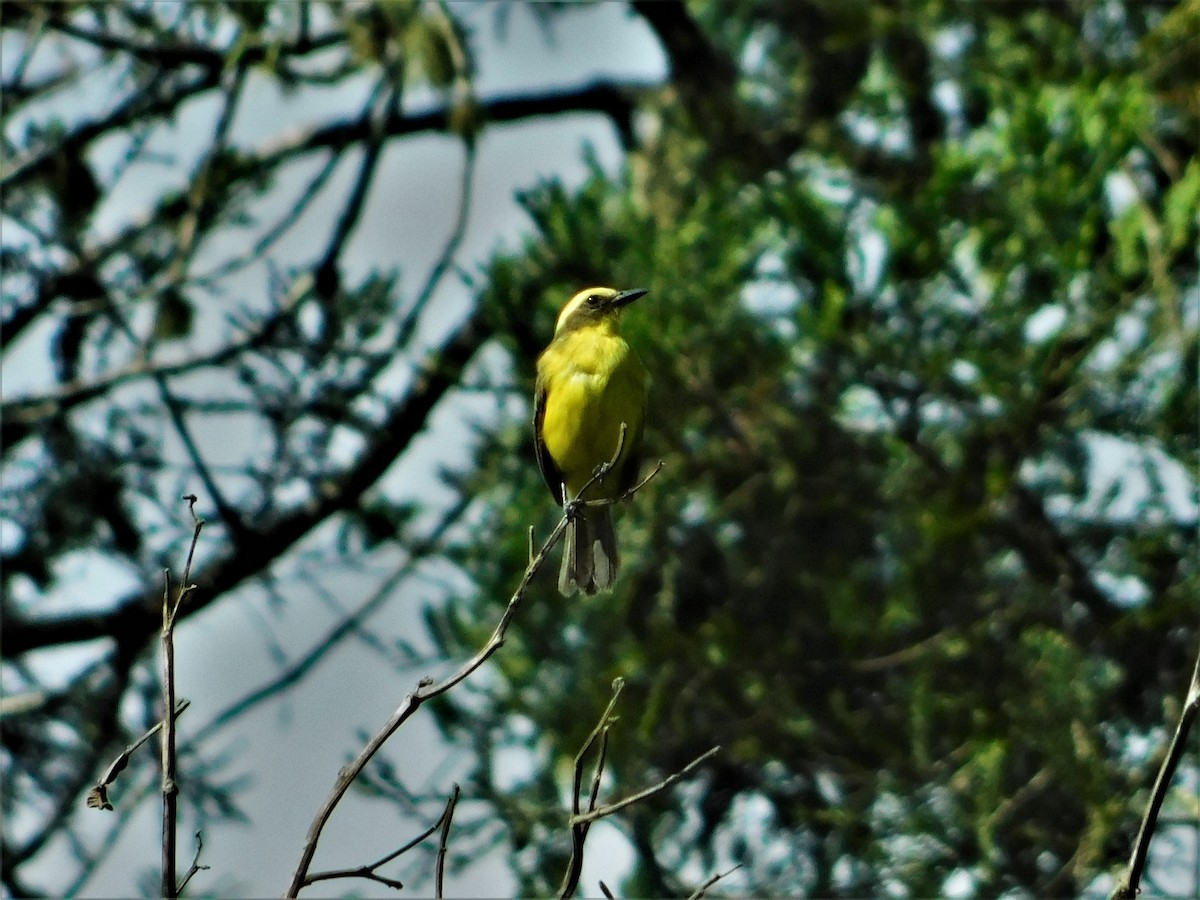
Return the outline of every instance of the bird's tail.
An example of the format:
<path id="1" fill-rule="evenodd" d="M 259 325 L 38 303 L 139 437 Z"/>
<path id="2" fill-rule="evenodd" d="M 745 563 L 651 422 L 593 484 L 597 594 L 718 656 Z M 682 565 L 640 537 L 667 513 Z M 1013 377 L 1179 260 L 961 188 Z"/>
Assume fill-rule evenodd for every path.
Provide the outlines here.
<path id="1" fill-rule="evenodd" d="M 609 506 L 580 509 L 568 524 L 564 536 L 564 549 L 558 589 L 565 596 L 570 596 L 579 588 L 589 596 L 612 587 L 619 567 L 619 558 L 615 535 Z"/>

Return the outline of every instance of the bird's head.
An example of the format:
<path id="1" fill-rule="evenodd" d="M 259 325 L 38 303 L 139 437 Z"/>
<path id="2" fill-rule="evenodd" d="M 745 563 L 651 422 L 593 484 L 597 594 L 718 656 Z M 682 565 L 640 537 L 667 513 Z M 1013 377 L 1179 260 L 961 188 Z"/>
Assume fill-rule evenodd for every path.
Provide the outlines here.
<path id="1" fill-rule="evenodd" d="M 578 292 L 563 307 L 558 317 L 555 332 L 556 336 L 580 327 L 605 323 L 615 323 L 622 309 L 648 292 L 645 288 L 620 291 L 605 287 L 592 287 Z"/>

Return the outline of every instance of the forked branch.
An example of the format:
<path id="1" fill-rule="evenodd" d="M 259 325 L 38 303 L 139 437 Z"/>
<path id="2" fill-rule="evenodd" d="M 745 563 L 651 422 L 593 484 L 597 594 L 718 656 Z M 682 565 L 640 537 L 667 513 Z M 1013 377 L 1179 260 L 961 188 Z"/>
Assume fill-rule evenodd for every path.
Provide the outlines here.
<path id="1" fill-rule="evenodd" d="M 491 636 L 479 651 L 450 676 L 439 683 L 426 677 L 404 698 L 388 720 L 368 742 L 350 764 L 343 768 L 310 825 L 302 849 L 301 856 L 284 897 L 296 897 L 301 889 L 312 882 L 309 871 L 321 834 L 331 814 L 354 781 L 391 736 L 427 701 L 447 692 L 473 674 L 504 644 L 507 632 L 535 576 L 546 563 L 552 551 L 562 538 L 570 520 L 571 513 L 568 509 L 536 555 L 530 561 Z M 600 471 L 592 478 L 603 477 Z"/>
<path id="2" fill-rule="evenodd" d="M 584 856 L 584 846 L 591 824 L 658 793 L 678 782 L 719 751 L 721 746 L 715 746 L 682 768 L 651 787 L 610 805 L 598 807 L 597 801 L 607 755 L 609 729 L 617 720 L 612 714 L 625 681 L 619 678 L 613 682 L 613 695 L 606 709 L 575 758 L 572 798 L 572 814 L 569 821 L 572 843 L 571 857 L 558 895 L 561 900 L 573 896 L 579 886 Z M 584 760 L 598 740 L 599 746 L 586 810 L 581 809 Z M 718 880 L 722 875 L 705 885 L 702 891 Z"/>

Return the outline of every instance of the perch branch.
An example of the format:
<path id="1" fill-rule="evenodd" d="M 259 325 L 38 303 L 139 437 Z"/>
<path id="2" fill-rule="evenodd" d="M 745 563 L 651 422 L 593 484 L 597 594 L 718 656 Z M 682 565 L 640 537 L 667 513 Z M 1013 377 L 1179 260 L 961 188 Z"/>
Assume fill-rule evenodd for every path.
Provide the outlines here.
<path id="1" fill-rule="evenodd" d="M 425 702 L 449 691 L 476 671 L 505 643 L 506 633 L 522 602 L 534 577 L 546 562 L 551 552 L 561 539 L 570 521 L 570 511 L 564 511 L 564 515 L 527 568 L 491 636 L 481 649 L 454 673 L 439 683 L 426 676 L 402 701 L 384 725 L 363 748 L 351 764 L 343 768 L 312 822 L 306 835 L 301 855 L 285 896 L 294 898 L 303 887 L 310 883 L 308 872 L 322 832 L 330 816 L 350 786 L 384 744 Z M 593 480 L 602 474 L 598 471 Z"/>
<path id="2" fill-rule="evenodd" d="M 1158 772 L 1147 808 L 1134 844 L 1125 877 L 1118 884 L 1110 896 L 1111 900 L 1133 900 L 1140 891 L 1140 883 L 1148 857 L 1149 847 L 1174 774 L 1185 751 L 1188 734 L 1200 708 L 1200 653 L 1198 653 L 1186 698 L 1165 758 Z"/>

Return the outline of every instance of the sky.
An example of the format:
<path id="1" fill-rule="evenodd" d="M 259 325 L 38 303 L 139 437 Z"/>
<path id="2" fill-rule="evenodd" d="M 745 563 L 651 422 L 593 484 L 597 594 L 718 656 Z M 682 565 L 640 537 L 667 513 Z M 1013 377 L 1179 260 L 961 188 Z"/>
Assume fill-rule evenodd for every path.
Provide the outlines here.
<path id="1" fill-rule="evenodd" d="M 394 657 L 352 639 L 329 656 L 299 685 L 201 743 L 200 756 L 184 756 L 180 769 L 225 761 L 220 772 L 235 782 L 246 824 L 221 823 L 204 829 L 202 863 L 211 867 L 192 883 L 196 893 L 272 897 L 282 892 L 299 857 L 302 836 L 338 771 L 424 674 L 446 674 L 418 667 L 398 677 Z M 252 586 L 184 621 L 177 633 L 178 693 L 193 704 L 179 722 L 183 742 L 251 688 L 270 681 L 404 561 L 401 553 L 376 553 L 362 571 L 324 572 L 319 582 L 277 584 L 285 603 Z M 665 75 L 665 58 L 647 27 L 614 2 L 568 12 L 546 30 L 523 4 L 510 5 L 503 41 L 497 38 L 497 4 L 455 7 L 473 33 L 478 65 L 475 87 L 479 97 L 582 83 L 599 76 L 651 83 Z M 377 269 L 400 265 L 406 292 L 421 284 L 453 225 L 465 155 L 457 140 L 431 134 L 395 142 L 387 150 L 360 225 L 345 249 L 343 277 L 352 282 Z M 585 147 L 610 172 L 621 166 L 621 152 L 609 121 L 597 115 L 576 115 L 488 128 L 479 143 L 468 226 L 456 262 L 473 272 L 498 248 L 515 248 L 530 224 L 515 201 L 515 192 L 550 177 L 576 185 L 585 176 Z M 152 146 L 168 164 L 124 175 L 91 222 L 98 235 L 123 226 L 158 196 L 164 185 L 182 184 L 212 129 L 216 104 L 201 99 L 153 133 Z M 446 500 L 436 492 L 438 467 L 466 462 L 467 423 L 511 412 L 483 398 L 461 398 L 459 408 L 440 410 L 432 429 L 379 486 L 388 496 L 410 495 L 433 510 Z M 359 865 L 408 841 L 429 822 L 406 818 L 395 805 L 351 791 L 327 827 L 313 868 Z M 283 96 L 261 79 L 247 85 L 247 101 L 233 128 L 234 144 L 258 148 L 286 139 L 306 124 L 359 109 L 362 85 Z M 126 818 L 121 837 L 81 892 L 83 896 L 122 896 L 156 883 L 160 823 L 154 796 L 128 813 L 135 784 L 120 785 L 117 815 Z M 441 743 L 425 711 L 392 738 L 384 754 L 408 787 L 443 789 L 468 763 Z M 139 576 L 93 555 L 68 560 L 58 593 L 38 599 L 40 611 L 103 605 L 137 587 Z M 367 624 L 380 636 L 421 642 L 421 607 L 443 595 L 450 572 L 431 570 L 416 577 Z M 276 262 L 303 261 L 324 241 L 354 169 L 350 160 L 335 175 L 300 227 L 277 249 Z M 4 356 L 3 383 L 9 397 L 51 387 L 49 329 L 35 329 Z M 618 881 L 629 856 L 612 827 L 602 822 L 591 834 L 584 885 Z M 491 853 L 447 881 L 449 894 L 507 895 L 513 884 L 501 860 Z M 113 84 L 98 76 L 59 96 L 55 106 L 28 115 L 87 116 L 103 103 Z M 438 294 L 427 323 L 430 343 L 456 323 L 472 299 L 464 287 L 455 283 Z M 67 681 L 99 648 L 85 645 L 34 660 L 52 681 Z M 232 463 L 254 437 L 215 429 L 201 435 L 204 458 Z M 270 285 L 266 267 L 249 266 L 223 285 L 230 305 L 263 295 Z M 89 160 L 104 182 L 117 171 L 126 148 L 113 140 L 96 145 Z M 356 880 L 325 883 L 309 895 L 395 896 L 381 885 Z M 46 851 L 29 879 L 59 889 L 67 847 Z M 232 234 L 205 250 L 215 261 L 245 245 L 245 235 Z M 103 832 L 97 812 L 80 809 L 76 820 L 94 843 Z M 186 820 L 180 827 L 180 871 L 191 861 L 194 828 Z M 283 181 L 261 208 L 267 221 L 294 186 Z M 205 348 L 205 328 L 201 326 L 178 352 L 187 356 Z M 298 185 L 318 167 L 316 159 L 293 167 L 286 177 Z M 412 110 L 435 102 L 434 96 L 413 91 L 404 102 Z M 31 240 L 6 220 L 5 243 Z M 16 116 L 6 124 L 11 137 L 27 124 Z M 13 60 L 19 37 L 9 34 L 5 56 Z"/>
<path id="2" fill-rule="evenodd" d="M 423 664 L 398 673 L 397 654 L 363 639 L 344 643 L 296 687 L 203 742 L 199 757 L 184 757 L 184 768 L 226 761 L 222 772 L 240 784 L 237 796 L 248 822 L 206 827 L 197 893 L 273 897 L 284 890 L 306 828 L 340 768 L 424 674 L 446 675 L 454 661 L 433 669 Z M 247 588 L 182 623 L 177 639 L 179 693 L 193 702 L 180 727 L 185 742 L 252 688 L 267 682 L 370 594 L 404 561 L 402 552 L 373 553 L 362 568 L 280 583 L 275 599 L 259 587 Z M 578 84 L 601 75 L 647 84 L 664 78 L 667 62 L 649 30 L 620 3 L 599 4 L 559 15 L 548 34 L 525 5 L 511 4 L 504 39 L 496 38 L 497 3 L 456 7 L 475 35 L 479 96 Z M 515 248 L 530 226 L 514 194 L 548 177 L 572 187 L 583 180 L 585 147 L 610 172 L 621 166 L 621 152 L 607 119 L 580 114 L 489 128 L 482 134 L 472 186 L 471 216 L 456 262 L 471 273 L 497 248 Z M 399 264 L 404 292 L 421 285 L 453 225 L 465 155 L 457 141 L 438 134 L 392 142 L 360 223 L 343 256 L 347 281 Z M 459 397 L 378 487 L 388 496 L 414 498 L 432 521 L 449 496 L 437 488 L 437 472 L 467 462 L 468 423 L 526 414 L 519 404 L 498 406 L 493 397 Z M 215 104 L 199 100 L 151 138 L 169 164 L 125 176 L 92 222 L 99 234 L 120 227 L 156 198 L 164 184 L 181 184 L 212 129 Z M 357 111 L 367 88 L 362 84 L 285 96 L 261 79 L 248 84 L 248 102 L 234 125 L 234 142 L 247 148 L 275 145 L 308 123 Z M 325 831 L 315 865 L 319 869 L 361 864 L 396 848 L 429 823 L 400 813 L 396 804 L 351 791 Z M 153 796 L 131 815 L 120 840 L 82 892 L 86 896 L 128 896 L 157 865 L 160 821 Z M 467 769 L 469 759 L 441 744 L 425 711 L 388 743 L 384 756 L 408 788 L 438 793 Z M 421 608 L 440 601 L 456 574 L 445 567 L 426 565 L 368 621 L 371 632 L 423 648 Z M 1084 503 L 1118 500 L 1105 513 L 1137 508 L 1147 488 L 1143 461 L 1155 452 L 1096 435 L 1094 485 Z M 105 604 L 137 587 L 143 574 L 121 569 L 94 554 L 69 559 L 59 592 L 38 599 L 40 611 Z M 325 239 L 353 173 L 353 158 L 335 172 L 326 191 L 275 254 L 276 262 L 305 261 Z M 51 386 L 49 329 L 37 330 L 4 356 L 3 385 L 8 397 Z M 629 852 L 614 825 L 602 822 L 591 833 L 583 883 L 590 894 L 600 879 L 616 885 L 629 863 Z M 447 885 L 450 894 L 509 896 L 513 885 L 499 856 L 487 853 Z M 213 316 L 266 295 L 271 279 L 266 266 L 250 266 L 226 282 Z M 431 344 L 467 311 L 471 293 L 452 279 L 440 292 L 426 324 Z M 201 436 L 204 458 L 232 463 L 256 447 L 254 434 L 214 428 Z M 1178 463 L 1154 458 L 1177 516 L 1195 518 L 1192 482 Z M 69 117 L 90 114 L 112 86 L 98 77 L 61 96 L 53 112 Z M 63 682 L 95 655 L 95 646 L 42 655 L 39 665 Z M 285 197 L 320 166 L 316 159 L 297 164 L 262 207 L 266 219 L 286 209 Z M 330 882 L 310 895 L 395 896 L 380 884 Z M 118 169 L 125 148 L 113 141 L 96 147 L 91 160 L 101 174 Z M 1027 337 L 1038 341 L 1061 326 L 1066 313 L 1049 305 Z M 214 263 L 245 244 L 245 235 L 232 233 L 206 250 Z M 46 854 L 40 876 L 52 887 L 66 847 Z M 218 333 L 202 329 L 178 351 L 194 354 Z M 405 105 L 416 111 L 436 101 L 432 94 L 413 91 Z M 182 867 L 190 860 L 192 829 L 185 823 L 180 833 Z M 87 827 L 103 814 L 80 809 L 77 821 Z M 331 537 L 328 528 L 305 542 L 302 552 Z M 1115 583 L 1104 588 L 1119 598 L 1136 588 Z M 25 124 L 16 116 L 5 125 L 11 137 Z M 863 278 L 870 279 L 879 259 L 866 259 Z M 850 411 L 868 425 L 873 411 L 867 408 Z M 509 760 L 516 775 L 526 760 Z M 3 241 L 19 240 L 9 226 Z"/>

